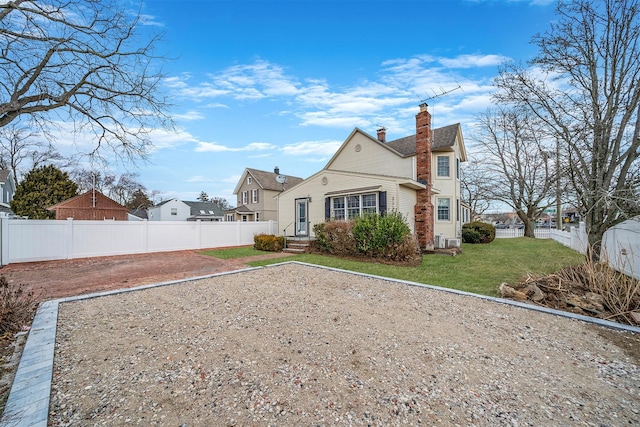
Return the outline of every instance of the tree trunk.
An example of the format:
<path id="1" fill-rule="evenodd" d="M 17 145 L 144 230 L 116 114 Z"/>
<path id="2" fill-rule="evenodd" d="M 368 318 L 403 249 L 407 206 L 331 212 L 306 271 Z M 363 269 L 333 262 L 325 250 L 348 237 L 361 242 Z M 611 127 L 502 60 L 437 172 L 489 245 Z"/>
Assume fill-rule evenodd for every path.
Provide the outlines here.
<path id="1" fill-rule="evenodd" d="M 524 237 L 528 237 L 535 238 L 535 219 L 531 216 L 527 215 L 523 210 L 517 210 L 516 212 L 518 216 L 523 223 L 525 227 L 524 232 Z"/>

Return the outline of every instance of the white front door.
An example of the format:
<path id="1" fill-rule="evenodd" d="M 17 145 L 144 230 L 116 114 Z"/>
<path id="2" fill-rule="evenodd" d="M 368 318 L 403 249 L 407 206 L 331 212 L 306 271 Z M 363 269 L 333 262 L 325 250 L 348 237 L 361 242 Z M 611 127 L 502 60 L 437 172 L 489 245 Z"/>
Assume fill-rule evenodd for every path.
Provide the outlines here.
<path id="1" fill-rule="evenodd" d="M 296 200 L 296 235 L 301 235 L 305 236 L 308 235 L 308 217 L 307 213 L 308 207 L 306 198 L 303 200 Z"/>

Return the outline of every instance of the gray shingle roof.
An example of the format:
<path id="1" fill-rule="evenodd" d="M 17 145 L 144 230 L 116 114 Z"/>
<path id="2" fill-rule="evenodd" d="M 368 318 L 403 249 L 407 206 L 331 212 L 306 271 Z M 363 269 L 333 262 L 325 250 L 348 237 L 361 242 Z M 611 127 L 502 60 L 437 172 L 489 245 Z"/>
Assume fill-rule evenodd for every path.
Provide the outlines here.
<path id="1" fill-rule="evenodd" d="M 255 169 L 247 168 L 247 170 L 256 181 L 260 187 L 266 190 L 281 191 L 283 190 L 283 185 L 276 181 L 277 174 L 273 172 L 263 171 Z M 303 179 L 301 178 L 288 175 L 280 174 L 286 176 L 288 181 L 284 184 L 284 189 L 290 188 L 303 181 Z"/>
<path id="2" fill-rule="evenodd" d="M 449 147 L 453 147 L 460 125 L 460 123 L 450 125 L 432 130 L 432 150 L 436 150 L 440 148 Z M 404 156 L 416 155 L 416 134 L 397 139 L 385 144 Z"/>
<path id="3" fill-rule="evenodd" d="M 222 210 L 218 204 L 213 203 L 209 202 L 193 201 L 182 201 L 190 207 L 190 215 L 202 215 L 201 211 L 204 211 L 204 215 L 210 215 L 217 216 L 221 217 L 223 214 Z"/>

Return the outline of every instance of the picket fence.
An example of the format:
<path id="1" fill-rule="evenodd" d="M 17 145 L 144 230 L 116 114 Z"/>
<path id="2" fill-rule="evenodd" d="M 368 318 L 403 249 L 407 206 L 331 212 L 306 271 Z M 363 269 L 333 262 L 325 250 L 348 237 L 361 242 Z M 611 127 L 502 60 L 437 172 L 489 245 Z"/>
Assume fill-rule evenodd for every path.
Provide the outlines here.
<path id="1" fill-rule="evenodd" d="M 82 258 L 100 256 L 120 255 L 248 245 L 253 244 L 254 235 L 262 233 L 269 234 L 277 234 L 277 223 L 273 221 L 251 222 L 151 221 L 109 221 L 61 220 L 28 220 L 0 219 L 0 265 L 23 262 Z"/>
<path id="2" fill-rule="evenodd" d="M 571 227 L 570 231 L 563 231 L 543 227 L 539 227 L 534 230 L 535 237 L 539 239 L 552 239 L 580 253 L 586 253 L 587 245 L 587 235 L 585 229 L 584 223 L 580 223 L 579 226 Z M 496 229 L 496 238 L 515 238 L 524 236 L 524 229 L 512 228 L 508 228 L 506 229 Z"/>

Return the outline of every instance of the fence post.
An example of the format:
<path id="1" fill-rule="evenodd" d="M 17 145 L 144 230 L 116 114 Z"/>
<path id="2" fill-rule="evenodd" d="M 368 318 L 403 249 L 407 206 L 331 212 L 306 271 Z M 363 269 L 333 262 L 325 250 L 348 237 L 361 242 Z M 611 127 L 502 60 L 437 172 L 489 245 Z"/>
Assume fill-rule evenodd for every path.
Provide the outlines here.
<path id="1" fill-rule="evenodd" d="M 202 249 L 202 222 L 199 218 L 198 220 L 196 220 L 196 236 L 197 242 L 196 240 L 196 245 L 198 249 Z"/>
<path id="2" fill-rule="evenodd" d="M 66 231 L 66 254 L 65 259 L 69 259 L 73 258 L 74 251 L 73 244 L 73 218 L 67 218 Z"/>
<path id="3" fill-rule="evenodd" d="M 148 229 L 149 227 L 149 223 L 148 219 L 144 219 L 142 222 L 142 228 L 143 226 L 142 235 L 142 252 L 147 254 L 148 250 L 148 239 L 149 233 Z"/>
<path id="4" fill-rule="evenodd" d="M 9 237 L 9 233 L 8 229 L 9 221 L 7 218 L 0 218 L 0 266 L 9 265 L 9 249 L 8 245 Z"/>

